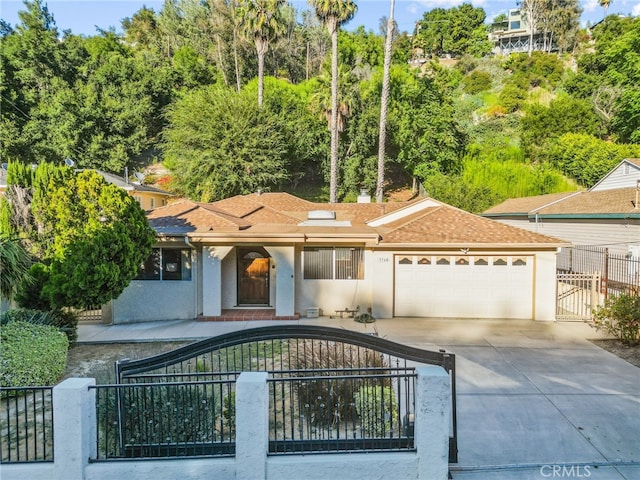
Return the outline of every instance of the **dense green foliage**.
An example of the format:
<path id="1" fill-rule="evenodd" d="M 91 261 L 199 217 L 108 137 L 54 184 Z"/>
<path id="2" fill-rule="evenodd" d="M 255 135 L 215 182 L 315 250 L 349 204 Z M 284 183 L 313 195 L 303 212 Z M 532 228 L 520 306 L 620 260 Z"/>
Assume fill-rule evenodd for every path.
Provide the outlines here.
<path id="1" fill-rule="evenodd" d="M 165 153 L 167 162 L 174 173 L 174 188 L 184 195 L 205 202 L 218 200 L 234 195 L 254 192 L 259 188 L 277 187 L 289 178 L 285 141 L 287 133 L 284 116 L 272 113 L 269 109 L 259 109 L 253 98 L 243 92 L 238 94 L 223 87 L 213 86 L 186 94 L 169 112 L 169 127 L 166 131 Z"/>
<path id="2" fill-rule="evenodd" d="M 413 43 L 426 53 L 438 56 L 446 54 L 457 56 L 467 53 L 476 56 L 481 56 L 487 54 L 491 51 L 491 44 L 487 37 L 487 30 L 484 23 L 486 16 L 485 11 L 481 8 L 475 8 L 469 3 L 464 3 L 460 6 L 448 9 L 438 8 L 424 13 L 423 17 L 417 24 L 417 34 Z"/>
<path id="3" fill-rule="evenodd" d="M 30 282 L 22 282 L 15 297 L 21 306 L 43 310 L 59 310 L 65 307 L 83 308 L 103 304 L 118 296 L 136 274 L 140 265 L 150 254 L 155 235 L 138 203 L 121 188 L 109 184 L 97 173 L 89 170 L 75 173 L 69 167 L 55 167 L 48 163 L 41 163 L 33 172 L 29 184 L 13 184 L 1 202 L 12 205 L 11 230 L 19 236 L 37 260 L 30 268 Z M 14 168 L 11 162 L 9 172 Z"/>
<path id="4" fill-rule="evenodd" d="M 16 290 L 17 285 L 27 276 L 31 263 L 31 259 L 28 253 L 18 239 L 4 236 L 0 236 L 0 298 L 11 300 Z"/>
<path id="5" fill-rule="evenodd" d="M 331 10 L 345 8 L 347 20 L 358 2 L 342 0 L 317 0 L 298 16 L 289 4 L 268 0 L 259 5 L 278 8 L 277 18 L 255 11 L 250 22 L 240 1 L 167 0 L 158 12 L 145 7 L 123 21 L 124 35 L 105 30 L 87 38 L 60 32 L 42 0 L 28 0 L 15 28 L 5 24 L 0 32 L 0 148 L 3 162 L 13 163 L 14 185 L 47 184 L 51 179 L 42 173 L 37 180 L 29 165 L 72 158 L 78 167 L 118 172 L 161 160 L 171 171 L 171 187 L 179 194 L 206 201 L 259 189 L 298 191 L 337 179 L 338 200 L 354 200 L 361 188 L 375 192 L 380 122 L 383 51 L 383 35 L 363 28 L 337 28 L 337 111 L 332 122 L 333 89 Z M 418 179 L 440 200 L 477 212 L 506 196 L 540 194 L 592 185 L 606 167 L 635 154 L 640 137 L 640 19 L 609 16 L 590 32 L 577 33 L 577 1 L 545 2 L 535 21 L 545 33 L 545 51 L 556 45 L 562 54 L 535 52 L 491 58 L 484 10 L 466 3 L 450 9 L 436 8 L 419 15 L 412 35 L 396 32 L 393 46 L 385 145 L 385 180 L 404 187 Z M 61 243 L 41 240 L 55 232 L 51 224 L 53 211 L 35 209 L 31 228 L 21 227 L 31 254 L 51 259 L 33 272 L 41 280 L 52 273 L 60 282 L 73 273 L 55 264 L 54 253 Z M 0 204 L 0 225 L 4 232 L 16 233 L 8 220 L 21 214 L 16 205 Z M 103 251 L 110 234 L 104 233 L 102 246 L 79 243 L 76 251 Z M 42 301 L 68 304 L 52 290 Z M 313 194 L 315 199 L 329 199 L 327 187 Z M 569 135 L 587 135 L 582 147 Z M 34 205 L 49 202 L 47 195 L 33 198 Z M 118 276 L 105 270 L 103 279 Z M 263 30 L 265 18 L 275 21 Z"/>
<path id="6" fill-rule="evenodd" d="M 558 138 L 548 152 L 549 161 L 565 174 L 585 186 L 592 186 L 614 167 L 624 158 L 640 158 L 640 145 L 634 144 L 618 144 L 599 139 L 591 135 L 580 133 L 566 133 Z"/>
<path id="7" fill-rule="evenodd" d="M 354 397 L 355 406 L 363 428 L 367 435 L 371 437 L 380 437 L 391 436 L 393 429 L 398 427 L 399 423 L 396 393 L 394 389 L 388 386 L 378 385 L 368 385 L 360 388 L 356 393 Z"/>
<path id="8" fill-rule="evenodd" d="M 47 325 L 55 327 L 66 335 L 70 344 L 76 343 L 77 335 L 77 316 L 71 311 L 44 311 L 25 309 L 11 309 L 0 314 L 0 325 L 4 325 L 11 321 L 17 321 L 24 322 L 36 325 Z"/>
<path id="9" fill-rule="evenodd" d="M 59 381 L 64 372 L 68 347 L 68 341 L 65 335 L 54 327 L 46 325 L 38 325 L 16 320 L 0 326 L 0 343 L 2 347 L 0 351 L 0 387 L 14 387 L 52 385 Z"/>

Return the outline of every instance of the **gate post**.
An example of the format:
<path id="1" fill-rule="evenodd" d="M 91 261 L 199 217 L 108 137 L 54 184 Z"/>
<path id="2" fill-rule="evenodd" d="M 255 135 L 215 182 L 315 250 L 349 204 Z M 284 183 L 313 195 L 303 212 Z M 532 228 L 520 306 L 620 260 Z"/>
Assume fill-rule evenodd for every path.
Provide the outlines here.
<path id="1" fill-rule="evenodd" d="M 269 398 L 266 372 L 243 372 L 239 377 L 236 383 L 236 480 L 257 480 L 266 479 L 266 467 L 268 447 L 269 425 Z"/>
<path id="2" fill-rule="evenodd" d="M 88 387 L 95 385 L 95 378 L 70 378 L 55 386 L 52 393 L 54 430 L 54 466 L 55 478 L 73 480 L 84 480 L 84 471 L 90 458 L 94 458 L 96 454 L 96 419 L 95 390 Z"/>
<path id="3" fill-rule="evenodd" d="M 449 375 L 441 366 L 425 366 L 416 368 L 417 376 L 414 436 L 418 459 L 418 480 L 444 480 L 448 478 L 449 452 L 449 443 L 451 424 L 451 411 L 452 395 Z"/>

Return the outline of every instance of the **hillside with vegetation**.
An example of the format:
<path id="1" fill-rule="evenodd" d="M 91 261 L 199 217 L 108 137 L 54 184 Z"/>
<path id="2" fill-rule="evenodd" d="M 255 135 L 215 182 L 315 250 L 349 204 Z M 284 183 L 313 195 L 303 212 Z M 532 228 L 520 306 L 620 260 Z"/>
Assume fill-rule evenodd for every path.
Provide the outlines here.
<path id="1" fill-rule="evenodd" d="M 358 5 L 352 0 L 331 2 L 311 1 L 308 12 L 297 12 L 284 1 L 167 0 L 159 12 L 144 7 L 122 22 L 123 35 L 109 29 L 87 37 L 59 31 L 44 1 L 26 1 L 18 25 L 0 24 L 0 152 L 2 163 L 62 163 L 72 158 L 78 168 L 94 168 L 122 175 L 161 163 L 170 173 L 162 179 L 150 174 L 145 180 L 197 201 L 210 201 L 258 190 L 287 191 L 318 200 L 328 200 L 332 163 L 332 129 L 337 138 L 337 199 L 353 202 L 361 189 L 376 193 L 386 20 L 379 33 L 360 28 L 344 30 L 349 12 L 337 18 L 338 65 L 332 73 L 331 11 L 321 12 L 327 4 Z M 566 23 L 544 23 L 550 38 L 558 39 L 559 50 L 492 56 L 485 11 L 468 5 L 425 12 L 412 33 L 394 32 L 385 140 L 385 190 L 422 184 L 429 196 L 476 213 L 507 198 L 588 188 L 623 158 L 640 156 L 640 18 L 621 18 L 611 15 L 589 31 L 578 29 L 578 2 L 566 1 Z M 331 86 L 334 78 L 338 86 L 334 112 Z"/>

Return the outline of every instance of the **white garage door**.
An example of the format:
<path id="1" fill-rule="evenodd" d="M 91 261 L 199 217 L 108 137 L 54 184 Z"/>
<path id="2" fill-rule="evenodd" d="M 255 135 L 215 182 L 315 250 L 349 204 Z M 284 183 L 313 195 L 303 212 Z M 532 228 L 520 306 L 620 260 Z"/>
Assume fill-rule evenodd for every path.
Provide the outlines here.
<path id="1" fill-rule="evenodd" d="M 487 318 L 508 318 L 533 319 L 533 256 L 479 256 L 467 255 L 461 256 L 395 255 L 395 297 L 394 316 L 436 317 Z"/>

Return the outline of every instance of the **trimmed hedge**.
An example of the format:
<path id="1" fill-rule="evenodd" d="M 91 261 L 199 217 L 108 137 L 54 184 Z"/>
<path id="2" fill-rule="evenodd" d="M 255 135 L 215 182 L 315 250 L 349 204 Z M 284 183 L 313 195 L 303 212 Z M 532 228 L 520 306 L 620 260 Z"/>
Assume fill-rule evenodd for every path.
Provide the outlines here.
<path id="1" fill-rule="evenodd" d="M 0 387 L 40 386 L 53 385 L 62 377 L 65 369 L 69 342 L 66 336 L 55 327 L 46 325 L 36 325 L 22 321 L 10 321 L 5 325 L 0 326 L 0 343 L 2 347 L 0 351 Z"/>
<path id="2" fill-rule="evenodd" d="M 74 344 L 77 339 L 77 317 L 73 312 L 60 310 L 52 311 L 44 311 L 29 309 L 13 309 L 5 312 L 0 315 L 0 325 L 4 325 L 12 321 L 21 321 L 36 325 L 49 325 L 55 327 L 62 332 L 66 334 L 70 344 Z"/>

